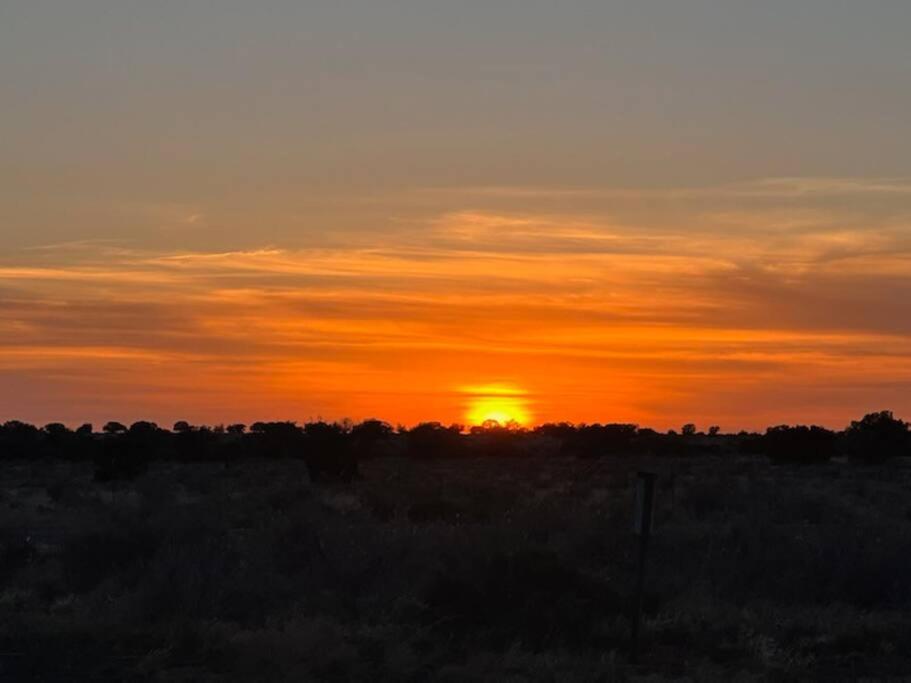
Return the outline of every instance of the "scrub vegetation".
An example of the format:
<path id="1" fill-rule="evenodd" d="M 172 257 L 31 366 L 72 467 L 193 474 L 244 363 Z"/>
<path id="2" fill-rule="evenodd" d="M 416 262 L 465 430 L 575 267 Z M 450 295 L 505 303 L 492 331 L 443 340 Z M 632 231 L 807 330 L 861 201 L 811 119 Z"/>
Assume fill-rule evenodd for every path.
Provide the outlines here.
<path id="1" fill-rule="evenodd" d="M 815 428 L 775 428 L 764 434 L 727 435 L 688 428 L 670 436 L 627 425 L 549 425 L 530 431 L 489 424 L 467 432 L 434 424 L 397 432 L 381 424 L 296 426 L 289 423 L 205 430 L 181 422 L 166 432 L 147 422 L 131 428 L 113 424 L 101 433 L 8 423 L 3 427 L 0 506 L 0 680 L 273 681 L 479 681 L 790 680 L 894 677 L 911 670 L 911 468 L 907 424 L 878 412 L 837 433 Z M 635 664 L 628 655 L 638 544 L 632 522 L 634 484 L 639 470 L 657 473 L 654 525 L 646 572 L 641 655 Z"/>

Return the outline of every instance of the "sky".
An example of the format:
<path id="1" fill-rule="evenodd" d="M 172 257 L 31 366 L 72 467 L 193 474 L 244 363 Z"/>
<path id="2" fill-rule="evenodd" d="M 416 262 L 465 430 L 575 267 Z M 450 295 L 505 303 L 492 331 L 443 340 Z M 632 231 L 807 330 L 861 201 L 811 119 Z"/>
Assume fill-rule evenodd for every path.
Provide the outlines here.
<path id="1" fill-rule="evenodd" d="M 626 421 L 667 429 L 688 422 L 734 430 L 788 422 L 842 426 L 870 411 L 888 409 L 911 419 L 911 9 L 907 0 L 628 0 L 461 0 L 259 0 L 4 0 L 0 16 L 0 419 L 69 422 L 152 419 L 166 426 L 179 419 L 208 423 L 380 417 L 394 424 L 516 418 L 522 423 Z"/>

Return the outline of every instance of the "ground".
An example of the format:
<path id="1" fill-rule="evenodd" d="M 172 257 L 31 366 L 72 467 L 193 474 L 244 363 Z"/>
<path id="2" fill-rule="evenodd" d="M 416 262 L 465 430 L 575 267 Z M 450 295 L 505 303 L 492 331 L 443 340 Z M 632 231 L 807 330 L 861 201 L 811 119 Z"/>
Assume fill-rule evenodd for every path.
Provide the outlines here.
<path id="1" fill-rule="evenodd" d="M 911 671 L 911 498 L 911 468 L 902 459 L 871 467 L 840 462 L 807 466 L 773 466 L 760 456 L 650 458 L 617 455 L 598 459 L 535 456 L 427 461 L 388 457 L 362 462 L 360 479 L 350 484 L 311 486 L 303 462 L 290 460 L 202 464 L 157 463 L 133 482 L 95 483 L 91 464 L 55 461 L 9 462 L 0 465 L 0 680 L 232 681 L 237 680 L 416 681 L 809 680 L 892 679 Z M 638 470 L 657 472 L 655 531 L 648 558 L 640 659 L 633 664 L 628 653 L 638 543 L 632 525 L 634 480 Z"/>

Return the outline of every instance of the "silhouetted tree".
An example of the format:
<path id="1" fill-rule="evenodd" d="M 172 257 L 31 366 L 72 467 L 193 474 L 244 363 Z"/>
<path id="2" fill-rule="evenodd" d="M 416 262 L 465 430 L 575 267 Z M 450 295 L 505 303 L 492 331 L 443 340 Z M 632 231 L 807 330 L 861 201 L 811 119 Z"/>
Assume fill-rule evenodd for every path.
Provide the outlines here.
<path id="1" fill-rule="evenodd" d="M 625 453 L 631 452 L 633 440 L 638 430 L 638 425 L 632 424 L 614 423 L 616 424 L 606 424 L 580 425 L 570 439 L 564 443 L 564 447 L 568 453 L 581 457 L 597 457 L 610 454 Z"/>
<path id="2" fill-rule="evenodd" d="M 909 454 L 909 434 L 908 425 L 900 419 L 896 419 L 891 411 L 881 411 L 865 415 L 860 421 L 853 421 L 844 433 L 845 446 L 849 456 L 856 461 L 870 463 L 882 462 L 890 458 Z"/>
<path id="3" fill-rule="evenodd" d="M 195 427 L 184 421 L 174 424 L 172 441 L 174 451 L 178 459 L 184 461 L 211 461 L 220 457 L 217 440 L 212 430 L 207 427 Z"/>
<path id="4" fill-rule="evenodd" d="M 521 454 L 523 442 L 522 436 L 526 433 L 516 421 L 510 421 L 502 425 L 496 420 L 486 420 L 480 425 L 471 427 L 469 431 L 471 444 L 475 452 L 486 457 L 502 457 L 516 456 Z"/>
<path id="5" fill-rule="evenodd" d="M 257 456 L 273 458 L 299 457 L 303 452 L 304 442 L 303 430 L 295 422 L 285 421 L 278 422 L 256 422 L 251 425 L 251 441 L 253 445 L 253 450 Z"/>
<path id="6" fill-rule="evenodd" d="M 351 434 L 342 425 L 322 422 L 305 424 L 304 431 L 306 438 L 306 453 L 305 458 L 311 481 L 318 482 L 329 480 L 350 481 L 357 475 L 358 467 L 357 454 L 353 451 Z"/>
<path id="7" fill-rule="evenodd" d="M 109 434 L 116 434 L 123 433 L 127 431 L 127 427 L 123 424 L 115 421 L 110 421 L 104 425 L 102 429 L 104 433 Z"/>
<path id="8" fill-rule="evenodd" d="M 393 432 L 391 425 L 385 422 L 374 419 L 369 419 L 353 426 L 350 432 L 353 448 L 359 457 L 364 458 L 373 457 L 380 454 L 383 448 L 387 447 Z"/>
<path id="9" fill-rule="evenodd" d="M 86 423 L 75 429 L 75 439 L 71 442 L 72 446 L 75 451 L 70 457 L 75 460 L 85 461 L 92 460 L 100 443 L 96 438 L 93 431 L 93 425 Z"/>
<path id="10" fill-rule="evenodd" d="M 572 437 L 575 433 L 576 429 L 572 423 L 566 422 L 558 423 L 547 423 L 540 425 L 533 430 L 534 434 L 555 439 L 561 442 L 565 441 Z"/>
<path id="11" fill-rule="evenodd" d="M 75 438 L 75 434 L 71 431 L 62 423 L 49 423 L 43 428 L 44 436 L 44 447 L 42 451 L 45 456 L 68 459 L 72 458 L 74 454 L 73 442 Z"/>
<path id="12" fill-rule="evenodd" d="M 793 426 L 782 425 L 768 428 L 763 439 L 763 449 L 773 462 L 783 463 L 788 462 L 809 464 L 829 461 L 837 452 L 837 435 L 830 430 L 817 426 Z"/>
<path id="13" fill-rule="evenodd" d="M 681 431 L 681 435 L 685 437 L 691 437 L 696 435 L 696 428 L 695 424 L 691 423 L 687 423 L 682 426 Z"/>
<path id="14" fill-rule="evenodd" d="M 21 458 L 33 458 L 37 455 L 40 442 L 41 432 L 35 426 L 16 420 L 12 420 L 5 423 L 0 431 L 0 456 L 6 459 Z"/>
<path id="15" fill-rule="evenodd" d="M 864 416 L 838 435 L 825 428 L 781 425 L 769 428 L 764 435 L 744 432 L 734 435 L 721 435 L 718 426 L 708 428 L 708 440 L 690 424 L 684 425 L 682 435 L 670 429 L 665 435 L 633 424 L 544 424 L 529 432 L 513 421 L 503 426 L 492 419 L 465 432 L 461 425 L 426 422 L 409 429 L 399 426 L 395 432 L 388 423 L 371 419 L 358 424 L 313 422 L 302 427 L 293 422 L 255 422 L 247 433 L 243 424 L 216 427 L 194 426 L 183 420 L 175 423 L 172 431 L 161 430 L 154 422 L 137 421 L 128 428 L 119 422 L 106 422 L 100 434 L 94 434 L 91 423 L 72 431 L 62 423 L 52 422 L 40 428 L 15 420 L 0 425 L 0 458 L 34 459 L 44 457 L 95 461 L 97 479 L 106 481 L 131 478 L 144 471 L 150 461 L 173 458 L 183 461 L 230 461 L 246 456 L 265 458 L 304 457 L 313 481 L 349 481 L 357 475 L 359 459 L 390 453 L 400 443 L 411 458 L 438 458 L 470 455 L 518 455 L 541 447 L 540 437 L 558 440 L 561 453 L 586 457 L 634 453 L 683 456 L 738 450 L 745 454 L 766 454 L 775 462 L 824 462 L 837 453 L 847 453 L 855 461 L 876 463 L 898 455 L 911 455 L 911 433 L 907 424 L 886 410 Z M 553 443 L 544 448 L 553 453 Z"/>
<path id="16" fill-rule="evenodd" d="M 154 422 L 137 421 L 127 429 L 119 423 L 110 422 L 104 426 L 105 437 L 95 456 L 95 479 L 102 482 L 132 479 L 146 471 L 150 461 L 159 455 L 163 447 L 165 435 Z"/>
<path id="17" fill-rule="evenodd" d="M 425 422 L 417 425 L 407 432 L 407 452 L 410 457 L 425 459 L 452 457 L 462 454 L 463 446 L 462 426 L 454 424 L 447 427 L 438 422 Z"/>

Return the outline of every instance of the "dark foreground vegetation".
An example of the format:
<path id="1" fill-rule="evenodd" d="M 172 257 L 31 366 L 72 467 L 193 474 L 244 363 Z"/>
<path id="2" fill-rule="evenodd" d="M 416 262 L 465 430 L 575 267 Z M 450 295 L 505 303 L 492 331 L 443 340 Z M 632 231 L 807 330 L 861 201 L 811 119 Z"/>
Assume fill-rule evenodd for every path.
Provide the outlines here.
<path id="1" fill-rule="evenodd" d="M 432 424 L 398 432 L 379 422 L 346 425 L 273 423 L 211 430 L 179 423 L 168 432 L 148 423 L 106 426 L 102 432 L 6 423 L 0 436 L 0 680 L 106 680 L 167 681 L 266 680 L 393 681 L 796 680 L 894 679 L 911 671 L 911 470 L 908 426 L 887 413 L 875 413 L 837 433 L 810 427 L 776 427 L 763 434 L 701 434 L 689 425 L 678 434 L 662 434 L 628 425 L 546 425 L 530 432 L 491 424 L 468 432 Z M 641 469 L 658 473 L 655 520 L 646 579 L 641 660 L 634 664 L 627 657 L 638 545 L 632 531 L 632 484 Z"/>

